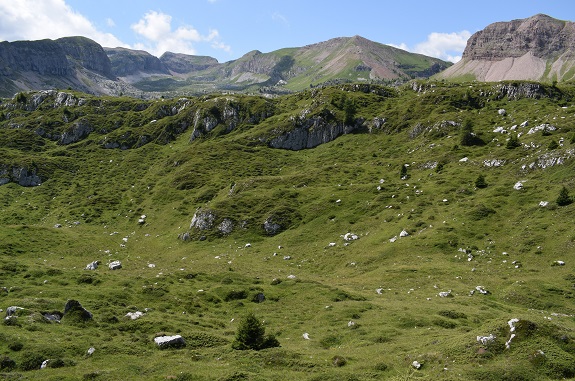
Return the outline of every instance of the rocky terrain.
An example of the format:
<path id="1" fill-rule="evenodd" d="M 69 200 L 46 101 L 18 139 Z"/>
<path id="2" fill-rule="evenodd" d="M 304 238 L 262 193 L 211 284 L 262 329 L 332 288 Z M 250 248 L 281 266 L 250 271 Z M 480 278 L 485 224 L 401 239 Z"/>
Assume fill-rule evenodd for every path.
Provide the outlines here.
<path id="1" fill-rule="evenodd" d="M 518 80 L 565 81 L 575 78 L 575 23 L 570 21 L 563 21 L 541 14 L 529 18 L 513 20 L 509 22 L 497 22 L 476 33 L 469 39 L 461 61 L 436 76 L 436 78 L 455 79 L 474 79 L 482 81 Z"/>

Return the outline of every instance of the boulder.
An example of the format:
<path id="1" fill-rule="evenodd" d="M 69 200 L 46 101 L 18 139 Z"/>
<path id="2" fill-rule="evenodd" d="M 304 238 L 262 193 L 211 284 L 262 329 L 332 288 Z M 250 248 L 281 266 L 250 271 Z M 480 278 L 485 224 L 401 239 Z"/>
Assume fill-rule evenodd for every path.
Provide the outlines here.
<path id="1" fill-rule="evenodd" d="M 208 209 L 202 210 L 204 209 L 198 209 L 193 217 L 190 225 L 190 229 L 195 228 L 201 230 L 208 230 L 212 228 L 216 217 L 215 213 Z"/>
<path id="2" fill-rule="evenodd" d="M 114 270 L 121 269 L 122 267 L 122 265 L 120 261 L 118 260 L 108 263 L 110 264 L 108 265 L 110 270 Z"/>
<path id="3" fill-rule="evenodd" d="M 137 312 L 128 312 L 125 316 L 131 319 L 131 320 L 135 320 L 140 318 L 141 317 L 145 315 L 144 313 L 140 311 L 135 311 Z"/>
<path id="4" fill-rule="evenodd" d="M 223 235 L 228 235 L 232 233 L 234 225 L 232 220 L 228 218 L 224 218 L 224 219 L 217 227 L 219 232 Z"/>
<path id="5" fill-rule="evenodd" d="M 96 270 L 98 268 L 99 262 L 100 261 L 93 261 L 87 265 L 85 269 L 88 270 Z"/>
<path id="6" fill-rule="evenodd" d="M 91 313 L 84 308 L 79 301 L 75 300 L 68 300 L 65 305 L 64 310 L 63 318 L 76 318 L 76 320 L 85 321 L 91 320 L 93 317 L 92 313 Z"/>
<path id="7" fill-rule="evenodd" d="M 161 336 L 154 338 L 154 342 L 162 349 L 169 348 L 180 348 L 185 347 L 186 343 L 182 336 L 180 335 L 175 335 L 173 336 Z"/>

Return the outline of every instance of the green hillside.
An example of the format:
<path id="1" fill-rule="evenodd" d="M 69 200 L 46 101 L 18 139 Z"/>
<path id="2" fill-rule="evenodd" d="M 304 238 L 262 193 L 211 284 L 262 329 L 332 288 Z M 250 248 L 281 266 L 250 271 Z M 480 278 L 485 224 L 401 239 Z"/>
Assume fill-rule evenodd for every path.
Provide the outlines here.
<path id="1" fill-rule="evenodd" d="M 363 84 L 320 87 L 276 98 L 222 94 L 148 101 L 124 97 L 97 97 L 80 93 L 55 91 L 22 93 L 0 102 L 0 261 L 0 307 L 8 316 L 0 330 L 0 376 L 10 380 L 415 380 L 550 380 L 575 378 L 574 224 L 575 86 L 568 84 L 556 86 L 529 82 L 451 83 L 421 81 L 394 88 Z M 258 350 L 237 350 L 233 345 L 242 321 L 251 312 L 281 346 Z M 186 345 L 163 349 L 154 342 L 155 337 L 181 335 Z M 77 300 L 92 316 L 72 307 L 57 323 L 45 316 L 63 313 L 68 300 Z M 122 269 L 108 269 L 113 261 L 120 261 Z M 99 260 L 97 270 L 84 269 Z M 126 314 L 143 312 L 136 320 Z"/>

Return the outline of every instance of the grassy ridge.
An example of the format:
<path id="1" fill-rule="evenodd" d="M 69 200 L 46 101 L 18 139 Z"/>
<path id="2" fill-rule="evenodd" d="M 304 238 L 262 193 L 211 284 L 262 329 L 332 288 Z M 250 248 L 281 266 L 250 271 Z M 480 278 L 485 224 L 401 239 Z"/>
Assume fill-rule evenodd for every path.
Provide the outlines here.
<path id="1" fill-rule="evenodd" d="M 45 178 L 41 186 L 25 188 L 11 182 L 0 187 L 0 309 L 19 305 L 18 318 L 1 329 L 0 355 L 15 361 L 15 368 L 2 368 L 3 375 L 29 379 L 131 379 L 229 380 L 300 379 L 307 380 L 432 379 L 558 379 L 575 375 L 572 250 L 573 205 L 557 207 L 555 200 L 563 186 L 574 193 L 571 137 L 574 131 L 573 89 L 541 86 L 535 96 L 502 96 L 501 85 L 417 83 L 379 95 L 345 86 L 317 89 L 270 100 L 245 96 L 210 97 L 152 102 L 74 95 L 89 100 L 82 106 L 68 106 L 69 122 L 63 121 L 63 107 L 27 111 L 4 100 L 2 163 L 5 167 L 35 165 Z M 355 116 L 365 127 L 310 150 L 293 151 L 270 149 L 265 143 L 270 136 L 295 128 L 289 117 L 320 114 L 327 109 L 340 121 L 345 120 L 344 99 L 354 101 Z M 231 347 L 239 321 L 248 312 L 255 312 L 282 347 L 257 351 L 235 351 Z M 61 323 L 48 323 L 40 314 L 62 310 L 68 298 L 77 300 L 95 316 L 88 323 L 64 318 Z M 95 127 L 89 135 L 69 145 L 32 133 L 41 127 L 55 135 L 68 130 L 80 118 L 88 118 Z M 188 344 L 181 350 L 159 350 L 152 341 L 159 334 L 181 334 Z M 197 209 L 214 211 L 217 220 L 212 230 L 189 229 Z M 190 142 L 196 114 L 218 119 L 215 129 Z M 262 224 L 271 214 L 283 217 L 284 228 L 278 235 L 267 235 Z M 462 127 L 470 120 L 480 145 L 462 146 Z M 140 136 L 149 136 L 145 144 L 131 144 L 129 149 L 103 149 L 104 141 L 142 142 Z M 225 236 L 214 227 L 227 217 L 235 223 L 233 232 Z M 515 336 L 506 350 L 511 318 L 519 318 Z M 559 129 L 528 134 L 528 130 L 546 122 Z M 521 147 L 507 148 L 506 139 L 520 132 Z M 236 125 L 230 132 L 226 109 L 237 109 Z M 105 264 L 120 259 L 124 268 L 111 272 Z M 60 367 L 36 370 L 46 358 Z M 476 336 L 495 335 L 494 341 L 481 345 Z M 83 268 L 95 259 L 102 263 L 95 272 Z M 137 310 L 146 314 L 136 321 L 124 316 Z M 194 240 L 185 243 L 177 236 L 190 231 Z M 474 186 L 479 175 L 485 176 L 486 188 Z M 344 241 L 345 233 L 357 234 L 358 240 Z M 407 163 L 407 178 L 400 178 L 401 167 Z M 166 112 L 187 102 L 182 112 Z M 492 132 L 501 125 L 511 134 Z M 258 293 L 266 295 L 263 304 L 255 301 Z M 414 360 L 424 365 L 418 371 L 411 366 Z M 89 347 L 97 348 L 93 355 L 85 355 Z M 522 181 L 521 191 L 512 187 Z M 451 297 L 438 296 L 450 290 Z M 145 213 L 145 224 L 137 221 Z M 485 296 L 476 287 L 489 291 Z"/>

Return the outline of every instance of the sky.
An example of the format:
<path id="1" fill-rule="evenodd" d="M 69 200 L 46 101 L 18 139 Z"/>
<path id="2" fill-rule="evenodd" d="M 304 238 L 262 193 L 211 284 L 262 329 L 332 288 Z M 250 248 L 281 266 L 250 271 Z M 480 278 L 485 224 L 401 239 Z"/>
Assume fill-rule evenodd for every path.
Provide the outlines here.
<path id="1" fill-rule="evenodd" d="M 409 51 L 456 62 L 460 59 L 468 38 L 474 33 L 494 22 L 525 18 L 541 13 L 563 20 L 575 21 L 575 0 L 483 0 L 479 1 L 415 0 L 408 1 L 388 0 L 143 0 L 0 0 L 0 41 L 53 39 L 69 36 L 86 36 L 106 47 L 123 47 L 147 51 L 159 58 L 165 51 L 215 57 L 220 63 L 235 60 L 254 49 L 265 53 L 288 47 L 300 47 L 338 37 L 348 37 L 359 35 L 370 40 L 397 47 Z"/>

